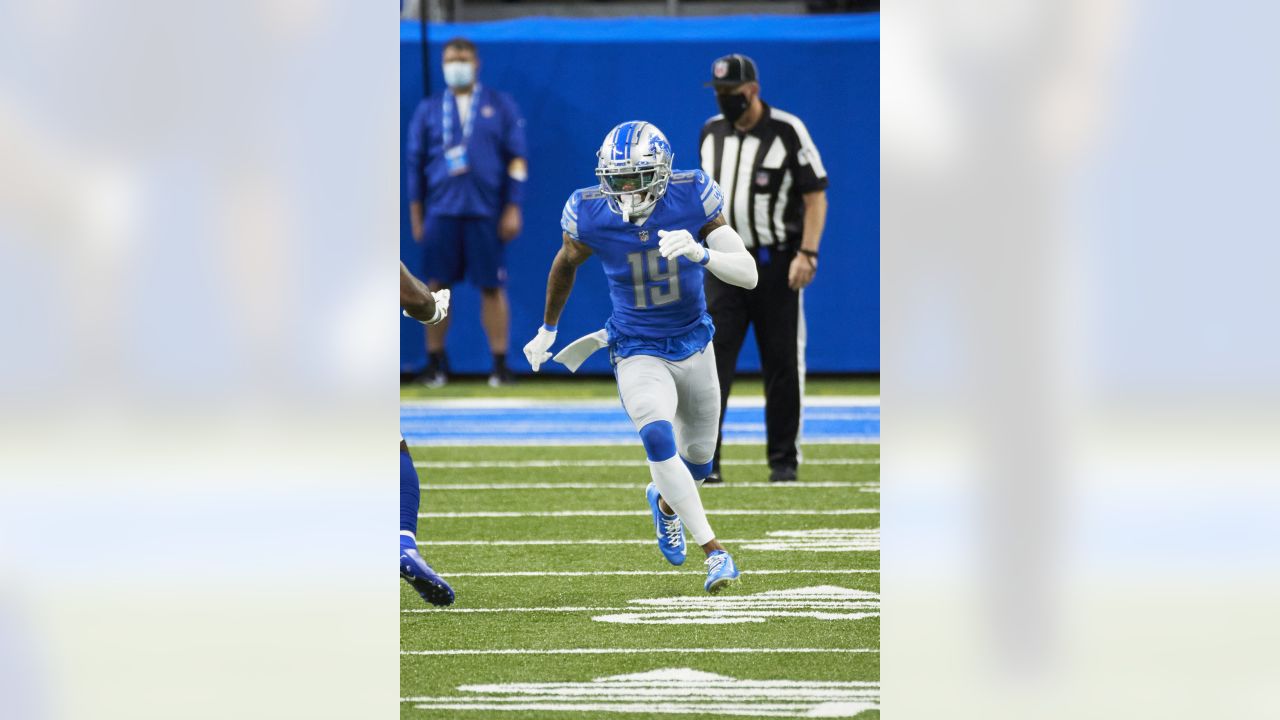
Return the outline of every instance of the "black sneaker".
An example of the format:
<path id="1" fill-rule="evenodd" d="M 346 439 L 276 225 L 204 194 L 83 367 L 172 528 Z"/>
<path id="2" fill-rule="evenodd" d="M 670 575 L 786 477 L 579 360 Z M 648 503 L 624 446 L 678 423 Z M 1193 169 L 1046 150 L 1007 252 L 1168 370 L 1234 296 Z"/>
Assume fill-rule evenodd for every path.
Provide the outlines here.
<path id="1" fill-rule="evenodd" d="M 488 384 L 490 388 L 508 387 L 515 384 L 515 380 L 509 370 L 503 368 L 492 372 L 488 379 Z"/>
<path id="2" fill-rule="evenodd" d="M 721 484 L 724 482 L 722 477 L 719 472 L 712 472 L 703 480 L 703 484 Z"/>
<path id="3" fill-rule="evenodd" d="M 797 472 L 795 467 L 780 466 L 771 469 L 770 482 L 793 482 L 797 481 Z"/>

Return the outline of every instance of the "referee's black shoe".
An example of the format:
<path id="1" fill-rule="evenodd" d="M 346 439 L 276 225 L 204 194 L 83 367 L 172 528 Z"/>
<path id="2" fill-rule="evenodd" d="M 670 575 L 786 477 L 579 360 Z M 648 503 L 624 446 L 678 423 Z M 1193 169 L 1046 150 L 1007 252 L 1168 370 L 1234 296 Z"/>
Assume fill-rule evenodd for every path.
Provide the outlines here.
<path id="1" fill-rule="evenodd" d="M 785 466 L 779 466 L 771 469 L 770 482 L 797 482 L 797 471 L 795 467 Z"/>

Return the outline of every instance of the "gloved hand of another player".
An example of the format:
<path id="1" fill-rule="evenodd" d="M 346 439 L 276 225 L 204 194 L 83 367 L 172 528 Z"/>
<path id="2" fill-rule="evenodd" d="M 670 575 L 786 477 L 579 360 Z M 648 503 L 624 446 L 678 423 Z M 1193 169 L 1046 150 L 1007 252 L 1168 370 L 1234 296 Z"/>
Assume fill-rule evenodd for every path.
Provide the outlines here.
<path id="1" fill-rule="evenodd" d="M 435 325 L 442 321 L 447 317 L 451 293 L 450 289 L 445 289 L 431 293 L 435 303 L 435 312 L 431 319 L 424 322 L 428 325 Z"/>
<path id="2" fill-rule="evenodd" d="M 524 353 L 534 372 L 539 371 L 541 364 L 547 362 L 551 357 L 549 350 L 555 342 L 556 336 L 556 330 L 548 330 L 545 326 L 539 328 L 537 335 L 523 347 Z"/>
<path id="3" fill-rule="evenodd" d="M 686 230 L 681 229 L 673 231 L 658 230 L 658 235 L 660 239 L 658 247 L 661 255 L 665 258 L 670 259 L 682 256 L 695 263 L 701 264 L 709 252 Z"/>

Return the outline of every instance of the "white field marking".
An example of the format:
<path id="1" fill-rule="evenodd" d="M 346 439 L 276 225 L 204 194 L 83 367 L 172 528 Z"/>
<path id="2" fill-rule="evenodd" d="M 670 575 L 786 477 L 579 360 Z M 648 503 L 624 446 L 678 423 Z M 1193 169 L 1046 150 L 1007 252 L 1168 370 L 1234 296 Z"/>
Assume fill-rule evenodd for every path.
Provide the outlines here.
<path id="1" fill-rule="evenodd" d="M 489 437 L 467 438 L 446 437 L 440 438 L 417 438 L 407 443 L 411 447 L 537 447 L 611 447 L 636 446 L 636 437 L 611 439 L 589 438 L 519 438 L 488 436 Z M 805 438 L 805 446 L 820 445 L 881 445 L 880 437 L 868 437 L 864 435 L 823 435 Z M 723 444 L 735 446 L 759 445 L 764 442 L 763 431 L 755 438 L 726 438 Z"/>
<path id="2" fill-rule="evenodd" d="M 878 552 L 880 548 L 880 536 L 879 529 L 814 529 L 812 530 L 790 530 L 770 531 L 764 540 L 745 541 L 740 545 L 743 549 L 759 551 L 822 552 Z"/>
<path id="3" fill-rule="evenodd" d="M 449 607 L 411 608 L 402 609 L 402 614 L 441 613 L 512 613 L 535 612 L 585 612 L 618 611 L 624 610 L 628 608 L 592 607 L 513 607 L 491 608 L 460 608 Z"/>
<path id="4" fill-rule="evenodd" d="M 771 531 L 764 538 L 746 539 L 725 539 L 720 542 L 755 550 L 769 551 L 782 550 L 794 552 L 871 552 L 879 550 L 879 529 L 816 529 Z M 597 539 L 514 540 L 484 540 L 418 541 L 419 546 L 562 546 L 595 545 L 651 545 L 654 541 L 650 539 L 627 538 L 623 539 Z"/>
<path id="5" fill-rule="evenodd" d="M 447 519 L 452 518 L 496 518 L 557 517 L 650 517 L 651 511 L 611 511 L 574 510 L 570 511 L 538 511 L 532 512 L 510 511 L 495 511 L 418 513 L 419 518 Z M 878 514 L 880 510 L 873 508 L 844 508 L 825 510 L 803 509 L 744 509 L 714 510 L 708 514 L 712 516 L 812 516 Z"/>
<path id="6" fill-rule="evenodd" d="M 880 596 L 872 592 L 827 585 L 771 591 L 742 596 L 645 598 L 629 600 L 633 612 L 592 616 L 593 621 L 626 624 L 660 624 L 671 625 L 761 623 L 771 618 L 785 617 L 824 620 L 855 620 L 880 616 Z"/>
<path id="7" fill-rule="evenodd" d="M 631 483 L 565 482 L 561 483 L 533 482 L 531 483 L 462 483 L 442 484 L 432 483 L 420 485 L 420 490 L 438 490 L 461 491 L 486 490 L 545 490 L 578 489 L 596 490 L 601 489 L 634 490 L 643 489 L 643 484 Z M 787 483 L 752 482 L 734 483 L 723 488 L 755 488 L 774 487 L 792 489 L 834 488 L 855 488 L 861 492 L 879 493 L 879 483 L 859 483 L 831 481 L 827 482 Z M 718 487 L 715 491 L 719 492 L 722 488 Z"/>
<path id="8" fill-rule="evenodd" d="M 609 459 L 584 459 L 580 460 L 528 460 L 506 461 L 415 461 L 414 466 L 420 468 L 453 469 L 494 468 L 551 468 L 574 467 L 629 467 L 648 468 L 649 461 Z M 828 459 L 806 460 L 802 466 L 878 465 L 881 461 L 877 458 L 836 458 Z M 763 460 L 721 460 L 721 466 L 764 466 L 768 461 Z M 775 484 L 774 485 L 792 485 L 788 483 Z M 755 485 L 765 485 L 763 482 Z"/>
<path id="9" fill-rule="evenodd" d="M 878 682 L 763 680 L 742 679 L 686 668 L 665 668 L 646 672 L 600 677 L 588 682 L 509 683 L 461 685 L 456 689 L 464 695 L 401 698 L 401 702 L 414 704 L 416 709 L 609 712 L 641 713 L 646 715 L 703 713 L 768 717 L 852 717 L 861 712 L 878 708 L 879 686 Z"/>
<path id="10" fill-rule="evenodd" d="M 470 577 L 573 577 L 608 576 L 630 576 L 705 575 L 703 570 L 665 570 L 661 571 L 639 570 L 617 570 L 615 571 L 521 571 L 499 572 L 460 572 L 440 573 L 447 578 Z M 745 572 L 750 575 L 830 574 L 880 574 L 880 569 L 775 569 L 759 570 L 753 569 Z"/>
<path id="11" fill-rule="evenodd" d="M 440 650 L 401 650 L 400 655 L 423 655 L 427 656 L 446 655 L 567 655 L 584 654 L 588 655 L 685 653 L 692 654 L 814 654 L 818 653 L 849 654 L 880 653 L 880 649 L 870 648 L 760 648 L 729 647 L 725 648 L 579 648 L 557 649 L 462 649 Z"/>
<path id="12" fill-rule="evenodd" d="M 568 408 L 622 408 L 618 397 L 589 399 L 523 398 L 500 398 L 406 399 L 401 401 L 401 407 L 423 409 L 506 409 L 529 408 L 552 411 Z M 880 396 L 864 396 L 834 395 L 830 396 L 811 396 L 803 399 L 807 407 L 880 407 Z M 764 397 L 730 396 L 728 407 L 764 408 Z"/>
<path id="13" fill-rule="evenodd" d="M 813 706 L 792 704 L 753 702 L 748 704 L 733 702 L 716 703 L 712 702 L 686 703 L 666 701 L 660 707 L 645 701 L 621 702 L 586 702 L 575 698 L 569 701 L 559 702 L 553 699 L 528 699 L 499 696 L 478 698 L 424 698 L 429 702 L 413 705 L 414 710 L 442 710 L 533 711 L 613 713 L 679 715 L 696 714 L 763 717 L 796 718 L 814 717 L 851 718 L 866 710 L 876 709 L 876 705 L 869 703 L 825 702 Z"/>
<path id="14" fill-rule="evenodd" d="M 545 546 L 594 544 L 609 545 L 650 545 L 654 544 L 654 539 L 642 539 L 628 538 L 626 539 L 594 539 L 572 540 L 471 540 L 449 541 L 418 541 L 418 546 L 472 546 L 476 545 L 493 546 Z M 724 543 L 744 541 L 723 540 Z"/>

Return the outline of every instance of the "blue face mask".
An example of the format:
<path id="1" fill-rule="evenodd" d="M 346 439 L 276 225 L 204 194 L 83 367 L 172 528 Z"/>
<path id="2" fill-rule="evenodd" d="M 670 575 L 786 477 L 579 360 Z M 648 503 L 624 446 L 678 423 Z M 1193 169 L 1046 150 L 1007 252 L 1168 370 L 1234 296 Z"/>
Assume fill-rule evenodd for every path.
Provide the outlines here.
<path id="1" fill-rule="evenodd" d="M 443 64 L 443 73 L 446 84 L 451 88 L 458 88 L 470 86 L 475 82 L 475 66 L 473 63 L 464 61 L 452 61 Z"/>

